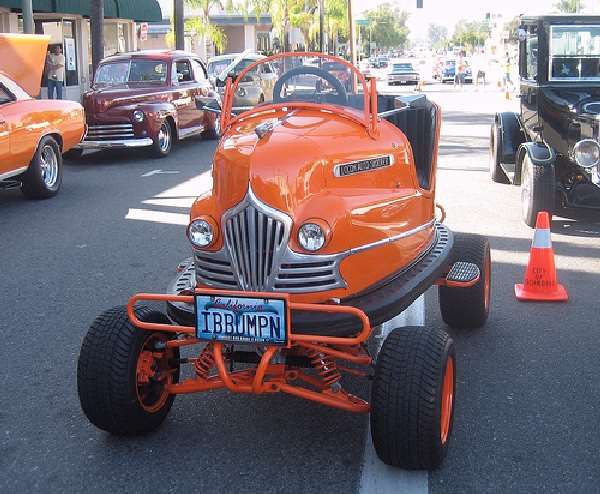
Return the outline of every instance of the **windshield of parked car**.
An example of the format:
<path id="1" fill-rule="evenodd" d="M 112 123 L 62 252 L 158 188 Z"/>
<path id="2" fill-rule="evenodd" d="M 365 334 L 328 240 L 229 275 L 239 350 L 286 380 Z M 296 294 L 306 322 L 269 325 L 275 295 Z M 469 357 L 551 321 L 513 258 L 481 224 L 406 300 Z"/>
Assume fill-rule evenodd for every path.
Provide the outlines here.
<path id="1" fill-rule="evenodd" d="M 576 80 L 600 80 L 600 25 L 578 26 L 551 26 L 550 47 L 550 79 L 571 81 Z"/>
<path id="2" fill-rule="evenodd" d="M 94 85 L 118 85 L 132 83 L 136 83 L 165 84 L 167 80 L 167 64 L 165 61 L 151 60 L 123 60 L 121 61 L 107 62 L 100 65 L 95 75 Z"/>
<path id="3" fill-rule="evenodd" d="M 207 70 L 210 77 L 211 76 L 216 77 L 232 63 L 235 57 L 230 57 L 232 58 L 227 58 L 209 62 Z M 238 74 L 244 69 L 257 60 L 246 58 L 239 61 L 231 71 L 234 74 Z"/>
<path id="4" fill-rule="evenodd" d="M 394 63 L 393 65 L 393 69 L 394 71 L 405 72 L 414 71 L 412 64 L 408 63 Z"/>
<path id="5" fill-rule="evenodd" d="M 30 95 L 27 93 L 17 84 L 11 79 L 4 74 L 0 74 L 0 86 L 1 90 L 0 97 L 0 103 L 4 103 L 15 100 L 22 100 L 31 99 Z"/>
<path id="6" fill-rule="evenodd" d="M 256 65 L 248 71 L 238 74 L 233 85 L 233 112 L 249 110 L 259 105 L 269 104 L 305 102 L 315 104 L 344 106 L 360 110 L 364 108 L 364 95 L 366 91 L 366 83 L 364 77 L 357 69 L 341 59 L 335 57 L 317 56 L 304 54 L 284 54 L 259 60 Z M 256 74 L 261 74 L 259 78 Z"/>

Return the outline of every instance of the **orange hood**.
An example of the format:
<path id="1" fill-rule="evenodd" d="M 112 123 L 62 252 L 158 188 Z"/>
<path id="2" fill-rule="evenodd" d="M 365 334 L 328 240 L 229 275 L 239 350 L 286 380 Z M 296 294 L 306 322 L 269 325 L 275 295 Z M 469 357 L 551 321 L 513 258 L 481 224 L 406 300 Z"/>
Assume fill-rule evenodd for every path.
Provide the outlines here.
<path id="1" fill-rule="evenodd" d="M 0 71 L 4 73 L 26 91 L 30 96 L 34 97 L 39 94 L 42 74 L 45 64 L 45 59 L 50 36 L 15 34 L 0 34 Z"/>

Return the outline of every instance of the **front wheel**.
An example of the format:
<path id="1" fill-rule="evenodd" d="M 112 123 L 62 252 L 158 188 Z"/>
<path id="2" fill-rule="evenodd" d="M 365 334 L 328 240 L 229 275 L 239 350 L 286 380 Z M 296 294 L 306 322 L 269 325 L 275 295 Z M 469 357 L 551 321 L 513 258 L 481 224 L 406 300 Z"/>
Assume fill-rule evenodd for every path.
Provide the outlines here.
<path id="1" fill-rule="evenodd" d="M 138 329 L 130 323 L 126 307 L 117 307 L 103 313 L 95 319 L 84 339 L 78 360 L 77 375 L 78 394 L 83 411 L 93 425 L 114 435 L 131 435 L 147 433 L 159 427 L 170 411 L 174 398 L 167 390 L 168 385 L 179 382 L 179 353 L 177 348 L 166 348 L 165 344 L 174 335 Z M 137 317 L 144 322 L 169 323 L 167 317 L 159 311 L 140 306 L 136 311 Z"/>
<path id="2" fill-rule="evenodd" d="M 385 340 L 377 359 L 371 394 L 371 436 L 376 453 L 383 462 L 389 465 L 409 469 L 433 470 L 439 467 L 446 455 L 452 429 L 455 394 L 456 370 L 454 344 L 448 334 L 440 329 L 421 327 L 408 327 L 393 330 Z"/>
<path id="3" fill-rule="evenodd" d="M 41 140 L 30 164 L 27 170 L 22 177 L 22 185 L 21 189 L 23 194 L 30 199 L 43 199 L 51 197 L 57 194 L 60 188 L 62 181 L 62 156 L 60 152 L 60 147 L 56 140 L 51 136 L 44 136 Z"/>
<path id="4" fill-rule="evenodd" d="M 525 223 L 532 228 L 535 227 L 538 213 L 544 211 L 552 215 L 555 208 L 556 187 L 555 170 L 554 165 L 537 165 L 532 162 L 527 152 L 523 152 L 521 160 L 521 203 L 522 215 Z"/>
<path id="5" fill-rule="evenodd" d="M 168 121 L 163 121 L 160 126 L 157 136 L 153 139 L 152 152 L 153 156 L 157 158 L 162 158 L 167 156 L 170 152 L 172 148 L 173 140 L 173 129 Z"/>

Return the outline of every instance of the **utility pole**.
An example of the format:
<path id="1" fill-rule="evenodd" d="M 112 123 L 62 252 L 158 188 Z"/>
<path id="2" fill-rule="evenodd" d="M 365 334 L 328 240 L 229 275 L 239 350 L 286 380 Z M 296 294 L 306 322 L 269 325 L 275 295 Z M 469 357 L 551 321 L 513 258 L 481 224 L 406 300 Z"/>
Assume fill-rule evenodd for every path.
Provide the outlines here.
<path id="1" fill-rule="evenodd" d="M 184 27 L 184 0 L 174 0 L 174 17 L 175 39 L 175 46 L 177 50 L 185 50 Z"/>
<path id="2" fill-rule="evenodd" d="M 91 0 L 90 19 L 90 24 L 92 43 L 92 62 L 93 74 L 94 74 L 100 62 L 104 57 L 104 0 Z"/>
<path id="3" fill-rule="evenodd" d="M 33 9 L 32 4 L 32 0 L 21 0 L 21 6 L 23 21 L 23 27 L 24 33 L 29 34 L 33 34 L 34 32 Z"/>
<path id="4" fill-rule="evenodd" d="M 319 8 L 320 20 L 319 18 L 320 26 L 320 50 L 323 54 L 327 51 L 324 44 L 324 0 L 319 0 Z"/>

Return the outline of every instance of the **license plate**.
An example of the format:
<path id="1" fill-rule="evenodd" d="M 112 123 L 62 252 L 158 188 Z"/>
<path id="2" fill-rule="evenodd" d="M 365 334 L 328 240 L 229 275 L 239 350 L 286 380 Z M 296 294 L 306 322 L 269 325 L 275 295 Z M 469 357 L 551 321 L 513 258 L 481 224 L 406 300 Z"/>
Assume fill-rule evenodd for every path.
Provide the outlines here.
<path id="1" fill-rule="evenodd" d="M 195 297 L 196 319 L 196 330 L 197 338 L 202 340 L 286 346 L 288 342 L 288 314 L 287 299 L 282 297 L 273 297 L 271 293 L 265 297 L 213 293 L 207 294 L 198 293 Z"/>

